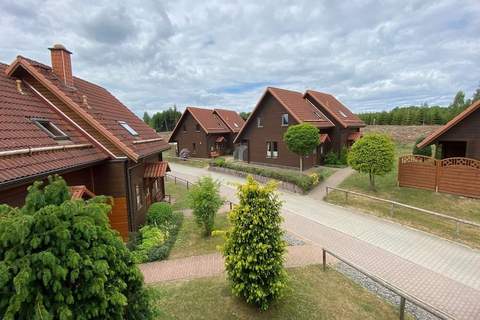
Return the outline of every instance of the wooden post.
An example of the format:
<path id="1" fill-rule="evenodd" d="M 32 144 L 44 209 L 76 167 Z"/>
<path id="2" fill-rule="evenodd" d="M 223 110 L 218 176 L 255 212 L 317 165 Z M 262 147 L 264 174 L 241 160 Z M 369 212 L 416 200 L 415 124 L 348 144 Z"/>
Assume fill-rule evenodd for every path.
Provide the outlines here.
<path id="1" fill-rule="evenodd" d="M 322 255 L 323 267 L 323 271 L 326 271 L 326 250 L 322 248 Z"/>
<path id="2" fill-rule="evenodd" d="M 348 191 L 345 191 L 345 202 L 348 203 Z"/>
<path id="3" fill-rule="evenodd" d="M 394 203 L 391 204 L 391 208 L 390 213 L 392 217 L 394 213 Z"/>
<path id="4" fill-rule="evenodd" d="M 404 320 L 405 310 L 405 303 L 406 301 L 404 297 L 402 295 L 400 302 L 400 320 Z"/>
<path id="5" fill-rule="evenodd" d="M 230 200 L 229 203 L 230 210 L 232 210 L 232 203 Z"/>
<path id="6" fill-rule="evenodd" d="M 189 188 L 189 183 L 187 179 L 186 183 L 187 191 Z"/>
<path id="7" fill-rule="evenodd" d="M 174 184 L 177 184 L 177 179 L 175 175 L 174 180 Z"/>
<path id="8" fill-rule="evenodd" d="M 326 195 L 327 197 L 329 192 L 329 188 L 327 185 L 326 187 Z"/>
<path id="9" fill-rule="evenodd" d="M 456 221 L 456 236 L 458 237 L 460 234 L 460 226 L 458 221 Z"/>

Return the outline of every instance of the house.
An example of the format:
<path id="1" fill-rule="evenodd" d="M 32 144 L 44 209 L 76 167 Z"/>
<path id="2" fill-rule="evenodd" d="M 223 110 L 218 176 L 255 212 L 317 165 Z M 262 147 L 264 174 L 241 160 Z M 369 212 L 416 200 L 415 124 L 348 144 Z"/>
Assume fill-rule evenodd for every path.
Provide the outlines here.
<path id="1" fill-rule="evenodd" d="M 109 217 L 112 225 L 126 239 L 129 232 L 135 231 L 144 223 L 147 207 L 154 201 L 162 200 L 165 194 L 163 177 L 168 170 L 168 164 L 162 161 L 162 151 L 169 149 L 169 144 L 104 88 L 74 76 L 72 72 L 71 53 L 62 44 L 51 47 L 51 67 L 19 55 L 10 65 L 0 63 L 0 202 L 15 206 L 22 206 L 28 186 L 35 180 L 44 180 L 49 175 L 60 174 L 71 188 L 73 197 L 78 199 L 98 195 L 105 195 L 113 197 L 113 208 Z"/>
<path id="2" fill-rule="evenodd" d="M 431 134 L 418 144 L 418 148 L 422 148 L 434 144 L 441 148 L 441 158 L 464 157 L 480 160 L 480 100 L 478 100 L 446 124 Z"/>
<path id="3" fill-rule="evenodd" d="M 289 126 L 302 123 L 309 123 L 317 128 L 320 136 L 320 143 L 313 153 L 303 158 L 303 168 L 307 169 L 315 165 L 321 164 L 326 154 L 331 151 L 339 154 L 342 148 L 349 146 L 361 136 L 360 128 L 366 126 L 362 121 L 332 95 L 311 90 L 308 90 L 304 93 L 283 89 L 268 87 L 254 109 L 234 141 L 240 145 L 240 159 L 253 163 L 285 167 L 299 167 L 299 157 L 288 150 L 283 140 L 283 136 Z"/>
<path id="4" fill-rule="evenodd" d="M 182 150 L 187 149 L 192 157 L 205 158 L 213 157 L 233 152 L 233 141 L 245 122 L 236 111 L 221 109 L 207 109 L 195 107 L 187 107 L 175 127 L 168 141 L 177 144 L 176 152 L 177 156 Z"/>

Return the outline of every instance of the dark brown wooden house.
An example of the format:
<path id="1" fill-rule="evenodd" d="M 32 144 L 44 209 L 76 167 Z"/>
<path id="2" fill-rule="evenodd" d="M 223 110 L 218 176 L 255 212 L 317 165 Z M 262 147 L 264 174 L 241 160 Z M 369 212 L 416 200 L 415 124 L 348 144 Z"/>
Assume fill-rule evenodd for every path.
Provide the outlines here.
<path id="1" fill-rule="evenodd" d="M 0 202 L 15 206 L 23 205 L 27 187 L 35 180 L 44 180 L 49 175 L 60 174 L 71 187 L 73 198 L 81 198 L 102 195 L 112 196 L 114 205 L 110 217 L 111 225 L 125 238 L 144 223 L 147 207 L 154 201 L 162 200 L 165 194 L 163 177 L 168 169 L 168 164 L 162 161 L 162 152 L 170 146 L 141 120 L 104 88 L 73 76 L 71 65 L 71 53 L 59 44 L 51 49 L 52 67 L 20 56 L 9 65 L 0 63 Z"/>
<path id="2" fill-rule="evenodd" d="M 417 146 L 421 148 L 429 145 L 436 144 L 441 150 L 441 155 L 442 159 L 456 157 L 465 157 L 480 160 L 480 100 L 474 103 L 453 119 L 426 138 Z"/>
<path id="3" fill-rule="evenodd" d="M 360 128 L 366 125 L 346 107 L 331 95 L 310 90 L 303 93 L 283 89 L 268 87 L 243 127 L 235 139 L 235 143 L 239 144 L 239 158 L 247 162 L 286 167 L 299 167 L 299 157 L 288 150 L 283 140 L 283 136 L 289 126 L 302 123 L 308 123 L 318 128 L 321 142 L 311 155 L 304 157 L 302 166 L 307 169 L 322 162 L 326 154 L 332 150 L 339 153 L 343 147 L 347 147 L 360 137 Z"/>
<path id="4" fill-rule="evenodd" d="M 218 156 L 233 152 L 233 141 L 243 125 L 244 121 L 237 112 L 231 110 L 219 109 L 207 109 L 188 106 L 177 123 L 169 139 L 169 143 L 176 143 L 176 151 L 177 156 L 181 150 L 186 149 L 189 151 L 191 157 L 206 158 Z"/>

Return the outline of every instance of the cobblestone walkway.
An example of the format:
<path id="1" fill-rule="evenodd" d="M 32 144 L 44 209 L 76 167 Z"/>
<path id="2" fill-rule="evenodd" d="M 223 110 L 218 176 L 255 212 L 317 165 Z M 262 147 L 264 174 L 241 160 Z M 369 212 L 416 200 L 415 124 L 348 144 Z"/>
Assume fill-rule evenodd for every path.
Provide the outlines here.
<path id="1" fill-rule="evenodd" d="M 218 253 L 190 257 L 163 261 L 147 263 L 140 265 L 140 269 L 144 276 L 145 283 L 152 283 L 175 280 L 199 278 L 219 275 L 224 273 L 224 261 L 222 256 Z M 285 267 L 296 267 L 322 263 L 322 257 L 321 248 L 311 245 L 304 245 L 302 246 L 292 246 L 288 247 L 288 252 Z"/>
<path id="2" fill-rule="evenodd" d="M 308 196 L 279 192 L 281 198 L 284 202 L 282 213 L 285 219 L 284 227 L 289 231 L 309 240 L 316 245 L 326 247 L 371 273 L 384 279 L 402 290 L 458 319 L 480 319 L 480 252 L 438 237 L 371 216 L 359 213 L 354 210 L 331 205 Z M 221 191 L 223 196 L 232 201 L 236 201 L 234 185 L 245 181 L 236 177 L 209 172 L 205 170 L 171 164 L 173 173 L 193 181 L 203 175 L 209 175 L 221 181 Z"/>

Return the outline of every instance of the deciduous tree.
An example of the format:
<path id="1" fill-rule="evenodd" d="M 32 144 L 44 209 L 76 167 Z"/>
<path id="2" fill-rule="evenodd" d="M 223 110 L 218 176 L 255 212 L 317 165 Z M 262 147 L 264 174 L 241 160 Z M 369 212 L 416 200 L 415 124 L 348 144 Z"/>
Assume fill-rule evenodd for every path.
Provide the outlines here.
<path id="1" fill-rule="evenodd" d="M 319 134 L 317 128 L 316 128 L 310 124 L 302 124 L 294 125 L 289 127 L 284 135 L 284 140 L 286 144 L 288 149 L 295 154 L 299 155 L 300 161 L 300 171 L 303 171 L 303 157 L 312 153 L 314 149 L 318 146 L 319 142 Z"/>
<path id="2" fill-rule="evenodd" d="M 194 185 L 189 193 L 189 200 L 191 209 L 193 209 L 193 214 L 198 225 L 203 227 L 204 229 L 205 236 L 210 236 L 213 229 L 216 213 L 223 203 L 223 201 L 219 193 L 219 183 L 210 177 L 206 176 L 199 179 L 198 183 Z"/>

